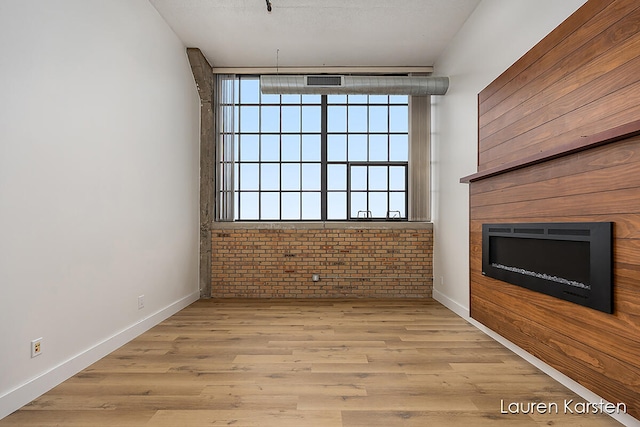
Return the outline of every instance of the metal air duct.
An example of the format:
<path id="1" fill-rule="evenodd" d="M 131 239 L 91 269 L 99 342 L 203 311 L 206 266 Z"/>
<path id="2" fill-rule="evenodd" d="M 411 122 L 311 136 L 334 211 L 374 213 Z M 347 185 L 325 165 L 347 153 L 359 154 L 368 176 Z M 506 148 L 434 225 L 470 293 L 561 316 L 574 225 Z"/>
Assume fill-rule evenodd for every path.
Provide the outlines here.
<path id="1" fill-rule="evenodd" d="M 346 75 L 342 76 L 332 75 L 315 75 L 311 76 L 301 75 L 264 75 L 260 77 L 261 93 L 268 94 L 334 94 L 411 95 L 417 96 L 432 95 L 444 95 L 447 91 L 449 84 L 449 77 L 415 76 L 370 76 Z"/>

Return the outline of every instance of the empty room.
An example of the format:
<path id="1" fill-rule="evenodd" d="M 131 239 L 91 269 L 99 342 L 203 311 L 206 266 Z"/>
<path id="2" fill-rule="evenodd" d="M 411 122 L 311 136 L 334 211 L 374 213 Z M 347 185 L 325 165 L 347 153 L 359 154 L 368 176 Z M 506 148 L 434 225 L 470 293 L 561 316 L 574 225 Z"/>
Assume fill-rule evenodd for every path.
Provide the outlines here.
<path id="1" fill-rule="evenodd" d="M 607 426 L 640 426 L 640 31 L 640 3 L 631 0 L 0 0 L 0 426 L 234 426 L 238 427 Z"/>

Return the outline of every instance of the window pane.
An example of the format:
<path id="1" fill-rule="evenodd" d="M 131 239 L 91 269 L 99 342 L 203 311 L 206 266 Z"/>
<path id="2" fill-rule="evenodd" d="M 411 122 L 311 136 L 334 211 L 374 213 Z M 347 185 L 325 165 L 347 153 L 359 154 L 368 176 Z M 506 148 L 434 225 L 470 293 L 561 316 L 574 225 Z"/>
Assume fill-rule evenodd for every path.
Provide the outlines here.
<path id="1" fill-rule="evenodd" d="M 350 169 L 351 176 L 350 174 L 350 187 L 352 191 L 363 190 L 367 190 L 367 166 L 355 166 Z"/>
<path id="2" fill-rule="evenodd" d="M 367 193 L 363 192 L 351 192 L 351 211 L 350 216 L 353 218 L 361 217 L 362 218 L 368 218 L 367 211 Z"/>
<path id="3" fill-rule="evenodd" d="M 280 220 L 280 194 L 277 192 L 262 192 L 261 195 L 260 214 L 262 220 Z"/>
<path id="4" fill-rule="evenodd" d="M 331 220 L 346 220 L 347 209 L 346 202 L 346 192 L 329 192 L 327 195 L 327 218 Z"/>
<path id="5" fill-rule="evenodd" d="M 240 135 L 240 161 L 259 161 L 259 137 L 256 135 Z"/>
<path id="6" fill-rule="evenodd" d="M 367 132 L 367 106 L 351 106 L 351 104 L 348 108 L 348 132 Z"/>
<path id="7" fill-rule="evenodd" d="M 307 192 L 302 194 L 302 219 L 309 220 L 317 220 L 321 219 L 320 210 L 320 192 L 315 192 L 311 193 Z"/>
<path id="8" fill-rule="evenodd" d="M 242 106 L 240 109 L 240 132 L 259 132 L 259 107 Z"/>
<path id="9" fill-rule="evenodd" d="M 328 104 L 345 104 L 347 101 L 347 95 L 328 95 L 328 99 L 327 100 Z"/>
<path id="10" fill-rule="evenodd" d="M 369 98 L 369 103 L 372 104 L 387 104 L 388 100 L 388 96 L 386 95 L 370 95 Z"/>
<path id="11" fill-rule="evenodd" d="M 327 135 L 327 155 L 328 161 L 347 161 L 347 152 L 346 135 L 342 134 L 343 135 Z"/>
<path id="12" fill-rule="evenodd" d="M 240 175 L 239 184 L 241 190 L 259 190 L 259 167 L 257 163 L 250 163 L 246 164 L 244 163 L 240 165 Z"/>
<path id="13" fill-rule="evenodd" d="M 303 94 L 302 97 L 302 103 L 307 104 L 320 104 L 321 102 L 321 95 Z"/>
<path id="14" fill-rule="evenodd" d="M 283 106 L 282 109 L 282 132 L 300 132 L 300 106 Z"/>
<path id="15" fill-rule="evenodd" d="M 302 161 L 321 161 L 321 144 L 320 135 L 302 135 Z"/>
<path id="16" fill-rule="evenodd" d="M 261 161 L 280 161 L 280 143 L 278 135 L 262 135 L 261 140 Z"/>
<path id="17" fill-rule="evenodd" d="M 367 135 L 349 135 L 348 140 L 348 161 L 367 161 Z"/>
<path id="18" fill-rule="evenodd" d="M 388 138 L 386 134 L 382 135 L 369 135 L 369 161 L 388 161 Z"/>
<path id="19" fill-rule="evenodd" d="M 263 163 L 261 166 L 261 180 L 260 184 L 261 190 L 279 190 L 280 178 L 280 164 L 269 164 Z"/>
<path id="20" fill-rule="evenodd" d="M 258 104 L 260 91 L 259 90 L 259 79 L 249 78 L 244 78 L 240 80 L 240 101 L 245 104 L 249 103 L 254 104 Z"/>
<path id="21" fill-rule="evenodd" d="M 279 104 L 280 102 L 280 95 L 278 94 L 261 94 L 261 103 L 264 104 Z"/>
<path id="22" fill-rule="evenodd" d="M 305 191 L 316 190 L 320 190 L 320 164 L 314 164 L 302 164 L 302 189 Z"/>
<path id="23" fill-rule="evenodd" d="M 301 95 L 289 94 L 285 94 L 287 95 L 282 95 L 282 103 L 285 104 L 300 104 L 301 102 Z"/>
<path id="24" fill-rule="evenodd" d="M 408 161 L 408 135 L 390 135 L 390 161 Z"/>
<path id="25" fill-rule="evenodd" d="M 282 204 L 282 220 L 300 220 L 300 205 L 301 193 L 297 192 L 289 193 L 291 192 L 286 192 L 281 194 Z"/>
<path id="26" fill-rule="evenodd" d="M 300 135 L 282 135 L 282 161 L 300 161 Z"/>
<path id="27" fill-rule="evenodd" d="M 387 166 L 369 166 L 369 190 L 388 190 L 388 184 L 387 175 L 388 171 Z"/>
<path id="28" fill-rule="evenodd" d="M 386 218 L 388 210 L 387 199 L 388 193 L 384 192 L 370 192 L 369 195 L 369 208 L 372 212 L 372 216 L 376 218 Z"/>
<path id="29" fill-rule="evenodd" d="M 300 190 L 301 188 L 300 172 L 301 166 L 298 162 L 294 164 L 282 164 L 282 190 Z"/>
<path id="30" fill-rule="evenodd" d="M 390 166 L 389 187 L 390 190 L 406 190 L 405 173 L 405 167 Z"/>
<path id="31" fill-rule="evenodd" d="M 348 102 L 352 104 L 366 104 L 367 102 L 367 95 L 349 95 L 348 98 Z"/>
<path id="32" fill-rule="evenodd" d="M 280 108 L 276 106 L 263 106 L 261 109 L 261 132 L 280 132 Z"/>
<path id="33" fill-rule="evenodd" d="M 346 164 L 341 164 L 337 165 L 331 164 L 327 166 L 327 190 L 346 190 L 347 188 Z"/>
<path id="34" fill-rule="evenodd" d="M 239 218 L 245 220 L 258 219 L 258 199 L 259 193 L 255 192 L 248 193 L 244 192 L 240 193 L 239 214 Z"/>
<path id="35" fill-rule="evenodd" d="M 235 209 L 234 216 L 234 220 L 236 220 L 240 219 L 240 206 L 239 202 L 240 198 L 240 193 L 236 192 L 238 193 L 235 193 L 234 202 Z M 237 91 L 236 94 L 237 96 Z"/>
<path id="36" fill-rule="evenodd" d="M 390 96 L 389 97 L 389 102 L 392 104 L 408 104 L 408 96 L 406 95 L 392 95 Z"/>
<path id="37" fill-rule="evenodd" d="M 240 178 L 239 180 L 240 174 L 239 176 L 240 165 L 237 163 L 236 162 L 234 169 L 235 176 L 234 183 L 234 190 L 236 190 L 236 191 L 240 189 L 239 184 Z"/>
<path id="38" fill-rule="evenodd" d="M 406 199 L 405 201 L 406 193 L 404 192 L 394 192 L 390 194 L 390 202 L 389 211 L 400 211 L 400 217 L 405 218 L 406 216 Z M 389 215 L 393 216 L 394 212 Z"/>
<path id="39" fill-rule="evenodd" d="M 370 106 L 369 109 L 369 132 L 388 132 L 388 127 L 387 123 L 388 121 L 388 108 L 385 106 Z"/>
<path id="40" fill-rule="evenodd" d="M 392 132 L 408 132 L 408 106 L 391 106 L 389 109 L 389 114 L 390 118 L 389 129 Z"/>
<path id="41" fill-rule="evenodd" d="M 328 106 L 327 111 L 327 128 L 328 132 L 346 132 L 347 128 L 347 122 L 346 115 L 347 109 L 343 106 Z"/>
<path id="42" fill-rule="evenodd" d="M 321 108 L 318 106 L 302 106 L 302 132 L 320 132 L 321 124 Z"/>

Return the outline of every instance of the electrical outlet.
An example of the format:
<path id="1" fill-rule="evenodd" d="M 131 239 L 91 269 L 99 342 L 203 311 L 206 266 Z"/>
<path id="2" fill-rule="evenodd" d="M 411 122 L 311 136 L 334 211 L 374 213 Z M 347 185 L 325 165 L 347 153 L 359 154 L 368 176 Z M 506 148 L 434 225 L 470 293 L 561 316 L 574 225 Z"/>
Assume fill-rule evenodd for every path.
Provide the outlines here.
<path id="1" fill-rule="evenodd" d="M 37 338 L 39 339 L 32 340 L 31 343 L 31 357 L 33 358 L 41 354 L 42 352 L 42 342 L 43 338 Z"/>
<path id="2" fill-rule="evenodd" d="M 144 295 L 140 295 L 138 298 L 138 309 L 140 310 L 144 308 L 145 304 L 145 299 L 144 301 L 145 296 Z"/>

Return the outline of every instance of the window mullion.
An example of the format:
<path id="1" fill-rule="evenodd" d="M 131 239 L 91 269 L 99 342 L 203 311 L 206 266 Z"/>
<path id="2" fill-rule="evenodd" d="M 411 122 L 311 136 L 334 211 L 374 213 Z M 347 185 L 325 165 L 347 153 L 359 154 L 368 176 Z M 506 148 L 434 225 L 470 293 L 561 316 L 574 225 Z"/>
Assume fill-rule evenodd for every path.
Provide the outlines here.
<path id="1" fill-rule="evenodd" d="M 257 148 L 258 152 L 258 220 L 262 220 L 262 201 L 263 197 L 262 174 L 263 165 L 262 160 L 262 114 L 261 97 L 259 94 L 257 107 L 258 109 L 258 130 L 257 128 L 258 146 Z"/>
<path id="2" fill-rule="evenodd" d="M 327 95 L 322 95 L 321 98 L 321 161 L 321 175 L 320 179 L 321 189 L 321 209 L 320 216 L 322 221 L 326 221 L 328 216 L 327 211 L 327 175 L 328 171 L 327 162 L 327 118 Z"/>
<path id="3" fill-rule="evenodd" d="M 237 131 L 235 128 L 236 124 L 234 122 L 234 130 L 238 135 L 238 145 L 239 143 L 238 152 L 238 174 L 237 178 L 238 192 L 238 197 L 237 216 L 239 219 L 243 219 L 242 215 L 242 175 L 241 171 L 242 167 L 242 149 L 243 139 L 240 130 L 240 125 L 242 118 L 242 108 L 238 107 L 238 112 L 237 116 L 238 124 Z M 240 77 L 238 83 L 238 104 L 240 103 L 241 95 L 241 90 Z M 236 215 L 234 212 L 234 218 Z"/>
<path id="4" fill-rule="evenodd" d="M 346 173 L 347 181 L 346 185 L 347 191 L 347 204 L 346 202 L 347 210 L 347 214 L 345 218 L 348 220 L 351 218 L 351 164 L 348 162 L 346 162 L 346 168 L 347 172 Z"/>

